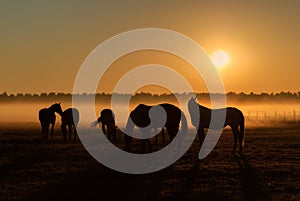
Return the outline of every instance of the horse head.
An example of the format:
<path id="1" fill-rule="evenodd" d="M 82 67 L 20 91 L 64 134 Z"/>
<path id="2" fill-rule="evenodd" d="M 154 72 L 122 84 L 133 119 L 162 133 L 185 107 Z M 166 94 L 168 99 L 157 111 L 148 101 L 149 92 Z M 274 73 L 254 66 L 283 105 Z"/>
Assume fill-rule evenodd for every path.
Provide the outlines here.
<path id="1" fill-rule="evenodd" d="M 63 111 L 61 107 L 61 103 L 56 103 L 52 105 L 50 106 L 52 107 L 50 107 L 53 111 L 59 113 L 57 114 L 62 114 L 63 112 Z"/>
<path id="2" fill-rule="evenodd" d="M 191 97 L 191 98 L 188 103 L 188 108 L 192 123 L 194 126 L 198 126 L 199 124 L 200 115 L 199 110 L 199 106 L 196 100 L 196 97 Z"/>
<path id="3" fill-rule="evenodd" d="M 191 109 L 197 105 L 198 105 L 196 99 L 196 97 L 191 97 L 191 98 L 188 102 L 188 108 Z"/>

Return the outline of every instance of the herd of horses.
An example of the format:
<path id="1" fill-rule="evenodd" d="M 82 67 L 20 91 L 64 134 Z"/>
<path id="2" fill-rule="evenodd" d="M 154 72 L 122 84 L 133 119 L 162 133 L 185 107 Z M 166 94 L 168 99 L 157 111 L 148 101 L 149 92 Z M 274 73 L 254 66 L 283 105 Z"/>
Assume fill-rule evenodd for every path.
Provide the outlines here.
<path id="1" fill-rule="evenodd" d="M 177 106 L 166 103 L 157 105 L 153 106 L 139 104 L 130 114 L 126 126 L 126 132 L 133 132 L 134 125 L 140 127 L 142 135 L 147 135 L 153 129 L 161 129 L 162 140 L 165 141 L 165 129 L 167 132 L 171 142 L 179 131 L 181 121 L 181 128 L 187 129 L 187 122 L 184 114 Z M 210 109 L 197 103 L 196 98 L 191 98 L 188 103 L 189 114 L 190 114 L 192 124 L 197 130 L 197 135 L 201 146 L 205 138 L 204 130 L 210 126 L 212 113 L 225 113 L 225 121 L 222 128 L 215 128 L 217 129 L 221 129 L 227 126 L 231 127 L 234 139 L 233 151 L 236 151 L 237 142 L 239 142 L 239 151 L 242 152 L 244 144 L 245 135 L 244 128 L 244 117 L 242 112 L 238 108 L 229 107 L 218 109 Z M 76 128 L 79 121 L 79 111 L 75 108 L 69 108 L 64 111 L 62 109 L 60 103 L 55 103 L 48 108 L 44 108 L 39 111 L 39 118 L 42 129 L 42 133 L 48 138 L 48 131 L 51 124 L 51 138 L 53 138 L 54 127 L 56 119 L 55 113 L 58 113 L 61 117 L 62 124 L 61 125 L 61 131 L 65 140 L 67 137 L 67 126 L 69 133 L 69 139 L 71 138 L 72 130 L 74 130 L 74 139 L 76 139 L 77 131 L 76 133 Z M 109 140 L 113 140 L 116 138 L 117 128 L 115 121 L 115 115 L 111 109 L 103 109 L 100 113 L 100 117 L 90 124 L 93 128 L 99 124 L 102 124 L 102 130 Z M 163 126 L 153 123 L 148 115 L 152 107 L 161 106 L 165 110 L 166 116 L 166 121 Z M 130 146 L 133 139 L 131 136 L 124 134 L 125 150 L 130 150 Z M 143 150 L 147 144 L 150 150 L 152 149 L 152 145 L 150 139 L 142 139 Z M 158 140 L 158 135 L 156 135 L 156 143 Z M 196 116 L 201 117 L 195 120 Z M 151 122 L 152 127 L 149 126 Z"/>
<path id="2" fill-rule="evenodd" d="M 56 117 L 55 113 L 58 113 L 61 117 L 62 124 L 61 125 L 61 131 L 63 135 L 63 138 L 66 139 L 67 137 L 67 128 L 68 126 L 69 134 L 69 139 L 71 138 L 72 130 L 74 130 L 74 138 L 75 140 L 77 135 L 76 131 L 76 127 L 79 121 L 79 111 L 75 108 L 69 108 L 64 111 L 62 110 L 61 105 L 60 103 L 55 103 L 48 108 L 44 108 L 39 111 L 39 119 L 42 129 L 42 134 L 44 134 L 46 138 L 48 138 L 48 134 L 50 125 L 51 125 L 51 138 L 53 138 L 54 128 L 54 126 L 56 121 Z"/>

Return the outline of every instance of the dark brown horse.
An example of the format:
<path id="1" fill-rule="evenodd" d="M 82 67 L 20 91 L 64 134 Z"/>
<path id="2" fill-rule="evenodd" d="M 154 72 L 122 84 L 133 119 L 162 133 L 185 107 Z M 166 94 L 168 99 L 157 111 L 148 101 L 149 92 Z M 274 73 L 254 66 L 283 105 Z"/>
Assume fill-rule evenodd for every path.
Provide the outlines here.
<path id="1" fill-rule="evenodd" d="M 66 139 L 67 132 L 67 128 L 68 126 L 69 135 L 69 139 L 71 139 L 72 130 L 74 129 L 74 141 L 76 138 L 77 133 L 76 128 L 79 121 L 79 111 L 75 108 L 68 108 L 62 113 L 61 118 L 62 123 L 61 125 L 61 129 L 63 136 L 64 139 Z"/>
<path id="2" fill-rule="evenodd" d="M 48 138 L 48 134 L 50 123 L 51 125 L 51 138 L 53 138 L 54 128 L 55 123 L 56 119 L 55 112 L 61 115 L 62 115 L 63 112 L 61 107 L 60 103 L 55 103 L 48 108 L 44 108 L 40 110 L 39 111 L 39 119 L 42 129 L 42 134 L 45 134 L 45 137 Z"/>
<path id="3" fill-rule="evenodd" d="M 226 114 L 225 121 L 223 127 L 230 126 L 232 130 L 234 137 L 234 144 L 233 151 L 237 150 L 236 149 L 237 144 L 237 140 L 239 140 L 240 148 L 240 152 L 242 152 L 244 144 L 245 137 L 244 128 L 244 116 L 242 112 L 238 109 L 237 108 L 229 107 L 218 109 L 210 109 L 198 104 L 196 101 L 196 98 L 191 98 L 188 103 L 188 107 L 191 118 L 192 124 L 197 128 L 198 128 L 197 132 L 200 143 L 200 147 L 201 146 L 204 140 L 205 136 L 204 132 L 204 128 L 209 128 L 211 119 L 212 113 L 216 114 L 217 117 L 220 113 Z M 196 117 L 199 117 L 199 114 L 194 113 L 199 111 L 200 115 L 200 121 L 197 120 Z M 211 128 L 214 129 L 223 129 L 221 128 Z"/>
<path id="4" fill-rule="evenodd" d="M 98 124 L 101 123 L 102 125 L 102 129 L 103 133 L 107 135 L 108 139 L 111 139 L 112 136 L 114 140 L 116 137 L 117 130 L 117 126 L 115 124 L 115 116 L 112 110 L 110 109 L 103 109 L 100 113 L 100 117 L 95 121 L 91 123 L 91 126 L 94 127 Z"/>
<path id="5" fill-rule="evenodd" d="M 187 124 L 186 119 L 182 111 L 177 107 L 171 104 L 165 103 L 163 104 L 159 104 L 159 107 L 160 106 L 165 110 L 167 118 L 165 124 L 162 129 L 165 127 L 169 135 L 170 141 L 172 141 L 178 132 L 179 130 L 179 125 L 181 120 L 182 120 L 181 124 L 182 128 L 183 129 L 187 130 Z M 140 104 L 131 112 L 127 122 L 126 129 L 127 132 L 133 132 L 133 129 L 135 125 L 141 128 L 144 128 L 150 125 L 151 121 L 149 114 L 150 109 L 155 106 L 150 106 L 142 104 Z M 124 134 L 125 140 L 125 148 L 126 150 L 130 150 L 130 145 L 133 138 L 131 136 Z M 154 127 L 143 130 L 142 129 L 143 134 L 148 135 L 151 131 L 151 129 L 157 129 L 157 126 L 158 128 L 160 122 L 157 122 L 152 125 Z M 148 146 L 151 151 L 152 147 L 151 143 L 149 139 L 144 139 L 142 140 L 143 144 L 143 149 L 144 151 L 146 147 L 146 143 L 148 143 Z"/>

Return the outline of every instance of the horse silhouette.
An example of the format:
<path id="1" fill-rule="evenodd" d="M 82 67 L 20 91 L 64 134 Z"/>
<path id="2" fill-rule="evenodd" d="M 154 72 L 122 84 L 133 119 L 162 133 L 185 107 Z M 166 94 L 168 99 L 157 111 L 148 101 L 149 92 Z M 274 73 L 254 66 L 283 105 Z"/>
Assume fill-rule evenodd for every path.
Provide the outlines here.
<path id="1" fill-rule="evenodd" d="M 217 115 L 225 112 L 226 116 L 224 124 L 225 125 L 221 128 L 212 128 L 215 129 L 221 129 L 227 126 L 230 126 L 232 130 L 234 138 L 234 142 L 233 151 L 237 150 L 236 149 L 237 144 L 237 140 L 239 140 L 240 150 L 240 152 L 242 152 L 244 144 L 245 137 L 244 126 L 244 116 L 242 112 L 238 109 L 233 107 L 229 107 L 217 109 L 213 109 L 213 110 L 205 107 L 201 105 L 196 102 L 196 98 L 191 98 L 188 103 L 188 107 L 191 118 L 192 124 L 197 128 L 198 126 L 197 134 L 200 142 L 200 146 L 201 146 L 203 142 L 205 137 L 204 134 L 204 128 L 209 128 L 211 119 L 212 112 L 216 114 Z M 200 121 L 196 121 L 196 117 L 199 117 L 199 114 L 194 113 L 198 111 L 200 113 Z M 196 124 L 199 123 L 199 125 Z M 196 108 L 198 107 L 199 109 Z"/>
<path id="2" fill-rule="evenodd" d="M 98 124 L 101 123 L 102 125 L 102 129 L 103 133 L 107 135 L 108 139 L 111 139 L 112 136 L 114 140 L 116 137 L 117 130 L 117 126 L 115 124 L 115 116 L 112 110 L 110 109 L 103 109 L 100 113 L 100 117 L 95 121 L 91 123 L 91 126 L 94 127 Z"/>
<path id="3" fill-rule="evenodd" d="M 62 123 L 61 126 L 61 131 L 63 135 L 63 138 L 66 139 L 67 132 L 67 128 L 68 126 L 69 135 L 69 139 L 71 139 L 72 130 L 74 129 L 74 141 L 76 138 L 77 133 L 76 128 L 79 121 L 79 111 L 75 108 L 68 108 L 62 113 L 61 118 Z"/>
<path id="4" fill-rule="evenodd" d="M 55 112 L 61 115 L 62 115 L 63 112 L 61 107 L 60 103 L 55 103 L 48 108 L 44 108 L 40 110 L 39 111 L 39 119 L 42 129 L 42 134 L 45 134 L 45 137 L 48 138 L 48 134 L 50 123 L 51 125 L 51 138 L 53 138 L 54 128 L 55 123 L 56 119 Z"/>
<path id="5" fill-rule="evenodd" d="M 148 135 L 151 131 L 151 129 L 157 129 L 157 125 L 158 127 L 160 122 L 159 122 L 152 124 L 153 128 L 149 128 L 146 126 L 150 126 L 151 120 L 149 116 L 149 112 L 151 108 L 156 106 L 160 106 L 165 110 L 167 117 L 165 124 L 162 129 L 162 133 L 163 131 L 164 126 L 165 127 L 169 135 L 170 141 L 172 141 L 178 132 L 179 130 L 179 126 L 182 116 L 183 120 L 181 124 L 183 128 L 187 130 L 187 124 L 186 119 L 182 111 L 177 107 L 171 104 L 165 103 L 157 105 L 153 106 L 146 105 L 144 104 L 140 104 L 132 111 L 131 112 L 126 125 L 126 131 L 129 132 L 133 132 L 133 129 L 135 125 L 141 128 L 142 134 L 144 135 Z M 125 134 L 124 136 L 125 140 L 125 150 L 130 150 L 130 145 L 131 143 L 133 138 L 130 136 Z M 152 146 L 150 140 L 151 139 L 143 139 L 142 142 L 143 148 L 143 152 L 146 148 L 146 143 L 147 143 L 150 150 L 152 150 Z M 142 129 L 146 127 L 148 128 L 146 129 Z"/>

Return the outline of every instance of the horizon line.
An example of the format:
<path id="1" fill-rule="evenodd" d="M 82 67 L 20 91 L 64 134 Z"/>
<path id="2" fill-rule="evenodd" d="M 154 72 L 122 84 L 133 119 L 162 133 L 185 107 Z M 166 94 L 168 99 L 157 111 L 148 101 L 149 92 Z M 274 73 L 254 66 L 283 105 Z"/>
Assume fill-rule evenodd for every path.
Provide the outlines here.
<path id="1" fill-rule="evenodd" d="M 142 92 L 131 93 L 123 92 L 125 93 L 120 93 L 100 92 L 92 93 L 84 92 L 80 93 L 60 92 L 52 92 L 54 91 L 49 92 L 33 93 L 28 92 L 8 93 L 4 90 L 0 95 L 1 96 L 12 96 L 10 95 L 19 96 L 24 96 L 29 95 L 34 96 L 39 95 L 37 96 L 50 95 L 99 95 L 110 95 L 114 94 L 121 95 L 139 95 L 143 94 L 154 95 L 168 95 L 177 94 L 181 95 L 186 94 L 217 94 L 219 95 L 224 93 L 216 92 L 211 93 L 209 92 L 173 92 L 175 93 L 169 92 L 171 93 L 166 92 L 158 93 L 148 92 L 140 91 Z M 224 95 L 228 95 L 233 94 L 237 95 L 241 94 L 246 95 L 270 95 L 283 94 L 300 95 L 300 90 L 298 91 L 290 91 L 270 92 L 243 92 L 237 92 L 233 91 L 225 92 Z"/>

